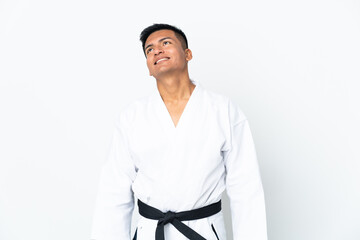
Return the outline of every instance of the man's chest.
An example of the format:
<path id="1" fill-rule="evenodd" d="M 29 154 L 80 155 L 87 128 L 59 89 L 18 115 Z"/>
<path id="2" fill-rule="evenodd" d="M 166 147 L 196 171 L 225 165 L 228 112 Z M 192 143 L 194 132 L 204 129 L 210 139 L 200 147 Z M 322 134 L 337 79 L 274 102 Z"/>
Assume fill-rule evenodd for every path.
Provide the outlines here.
<path id="1" fill-rule="evenodd" d="M 165 105 L 170 116 L 172 120 L 175 127 L 176 127 L 183 113 L 186 106 L 187 102 L 184 101 L 177 104 L 165 103 Z"/>
<path id="2" fill-rule="evenodd" d="M 152 115 L 147 118 L 140 118 L 141 121 L 133 123 L 133 127 L 128 136 L 130 150 L 135 160 L 144 164 L 150 164 L 161 165 L 164 161 L 169 162 L 169 158 L 175 160 L 178 158 L 184 160 L 178 161 L 183 163 L 185 158 L 190 161 L 194 158 L 199 159 L 219 157 L 223 145 L 226 140 L 222 125 L 219 121 L 217 117 L 205 115 L 198 112 L 197 114 L 186 115 L 186 119 L 184 114 L 178 127 L 170 126 L 170 121 L 169 113 L 164 117 Z"/>

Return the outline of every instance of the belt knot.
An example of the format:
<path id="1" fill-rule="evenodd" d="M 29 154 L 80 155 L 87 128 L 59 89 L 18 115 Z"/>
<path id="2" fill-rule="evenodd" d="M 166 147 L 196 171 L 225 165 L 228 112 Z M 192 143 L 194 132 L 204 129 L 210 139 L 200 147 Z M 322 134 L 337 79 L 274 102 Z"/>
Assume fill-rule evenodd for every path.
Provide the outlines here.
<path id="1" fill-rule="evenodd" d="M 221 200 L 215 203 L 199 208 L 191 210 L 178 212 L 173 212 L 169 211 L 165 213 L 155 208 L 144 203 L 139 199 L 138 200 L 139 212 L 141 216 L 149 219 L 158 220 L 155 235 L 155 240 L 165 240 L 165 236 L 164 229 L 165 225 L 169 223 L 173 225 L 176 229 L 186 237 L 191 240 L 206 240 L 205 238 L 185 224 L 181 221 L 189 221 L 193 220 L 202 219 L 213 215 L 221 211 Z"/>
<path id="2" fill-rule="evenodd" d="M 165 213 L 164 217 L 159 219 L 158 224 L 158 225 L 163 224 L 161 225 L 166 225 L 168 223 L 174 222 L 173 221 L 176 217 L 176 213 L 171 211 L 169 211 Z"/>

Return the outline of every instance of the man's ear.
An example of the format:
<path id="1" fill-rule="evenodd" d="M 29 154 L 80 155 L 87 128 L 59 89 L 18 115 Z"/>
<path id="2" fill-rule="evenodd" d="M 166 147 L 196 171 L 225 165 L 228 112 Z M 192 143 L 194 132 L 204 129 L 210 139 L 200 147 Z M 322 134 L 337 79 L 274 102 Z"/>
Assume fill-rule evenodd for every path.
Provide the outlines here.
<path id="1" fill-rule="evenodd" d="M 192 51 L 189 49 L 185 49 L 185 58 L 188 62 L 189 61 L 192 59 Z"/>

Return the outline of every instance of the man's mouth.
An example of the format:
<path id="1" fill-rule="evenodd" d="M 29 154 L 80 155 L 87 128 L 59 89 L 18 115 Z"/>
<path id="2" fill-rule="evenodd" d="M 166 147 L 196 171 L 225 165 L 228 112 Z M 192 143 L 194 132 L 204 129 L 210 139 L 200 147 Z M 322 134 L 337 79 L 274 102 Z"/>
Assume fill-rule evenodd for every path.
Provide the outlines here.
<path id="1" fill-rule="evenodd" d="M 171 58 L 165 57 L 167 58 L 162 58 L 156 61 L 154 64 L 155 65 L 160 62 L 163 61 L 170 59 Z"/>

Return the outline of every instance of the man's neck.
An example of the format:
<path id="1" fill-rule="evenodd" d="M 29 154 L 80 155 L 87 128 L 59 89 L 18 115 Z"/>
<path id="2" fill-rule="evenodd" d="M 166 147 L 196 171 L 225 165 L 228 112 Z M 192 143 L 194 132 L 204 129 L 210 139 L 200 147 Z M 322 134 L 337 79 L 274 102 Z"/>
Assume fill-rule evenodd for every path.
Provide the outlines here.
<path id="1" fill-rule="evenodd" d="M 157 87 L 162 98 L 164 102 L 169 102 L 176 103 L 184 100 L 188 100 L 190 97 L 195 87 L 195 85 L 191 82 L 189 77 L 188 75 L 182 76 L 177 76 L 165 77 L 156 79 L 157 83 Z"/>

